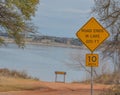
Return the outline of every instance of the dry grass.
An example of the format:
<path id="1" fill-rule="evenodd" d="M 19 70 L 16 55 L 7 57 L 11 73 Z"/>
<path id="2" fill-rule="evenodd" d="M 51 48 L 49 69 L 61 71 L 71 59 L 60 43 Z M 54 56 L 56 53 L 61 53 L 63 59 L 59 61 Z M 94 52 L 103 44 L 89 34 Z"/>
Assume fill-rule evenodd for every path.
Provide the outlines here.
<path id="1" fill-rule="evenodd" d="M 38 78 L 34 78 L 30 76 L 24 71 L 22 71 L 10 70 L 6 68 L 2 68 L 1 70 L 0 68 L 0 76 L 4 77 L 2 76 L 6 77 L 10 77 L 14 78 L 12 77 L 17 78 L 30 79 L 40 80 Z"/>
<path id="2" fill-rule="evenodd" d="M 28 90 L 32 90 L 40 88 L 40 86 L 37 86 L 32 83 L 35 83 L 39 80 L 37 78 L 33 78 L 27 75 L 24 71 L 20 72 L 19 72 L 15 70 L 9 70 L 5 68 L 4 69 L 0 69 L 0 92 L 15 91 Z"/>
<path id="3" fill-rule="evenodd" d="M 0 92 L 14 91 L 28 90 L 34 90 L 42 88 L 42 86 L 38 85 L 34 85 L 38 82 L 40 82 L 35 80 L 29 79 L 16 78 L 12 78 L 8 77 L 10 78 L 5 77 L 1 77 L 0 80 Z"/>
<path id="4" fill-rule="evenodd" d="M 104 74 L 97 77 L 94 77 L 94 83 L 103 84 L 109 85 L 120 84 L 120 73 L 114 73 L 112 74 Z M 89 80 L 79 81 L 74 81 L 71 83 L 84 83 L 89 84 L 91 81 L 91 79 L 87 79 Z"/>
<path id="5" fill-rule="evenodd" d="M 118 85 L 115 85 L 111 87 L 107 90 L 103 90 L 99 95 L 120 95 L 120 84 L 116 84 Z"/>
<path id="6" fill-rule="evenodd" d="M 114 73 L 112 74 L 104 74 L 94 79 L 96 80 L 93 80 L 97 83 L 108 84 L 119 84 L 120 82 L 120 74 L 118 73 Z"/>

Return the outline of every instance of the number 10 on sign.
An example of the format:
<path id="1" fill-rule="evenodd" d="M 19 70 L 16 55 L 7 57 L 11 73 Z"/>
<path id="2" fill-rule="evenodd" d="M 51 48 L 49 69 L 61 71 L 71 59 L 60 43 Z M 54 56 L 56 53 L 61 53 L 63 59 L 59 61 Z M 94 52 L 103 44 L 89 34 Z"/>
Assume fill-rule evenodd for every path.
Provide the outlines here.
<path id="1" fill-rule="evenodd" d="M 98 54 L 86 54 L 86 66 L 91 67 L 98 67 L 99 61 L 98 63 L 99 58 Z"/>

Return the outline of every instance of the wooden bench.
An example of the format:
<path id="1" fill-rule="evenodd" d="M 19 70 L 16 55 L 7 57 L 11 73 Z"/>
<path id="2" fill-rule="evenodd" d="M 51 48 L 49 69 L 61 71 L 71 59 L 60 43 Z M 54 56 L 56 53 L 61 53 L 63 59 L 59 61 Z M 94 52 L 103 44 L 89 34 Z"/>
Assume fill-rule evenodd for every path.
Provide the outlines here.
<path id="1" fill-rule="evenodd" d="M 66 72 L 60 71 L 55 71 L 55 82 L 64 82 L 65 84 L 65 80 Z M 63 75 L 64 77 L 63 81 L 58 81 L 58 76 L 56 75 Z"/>

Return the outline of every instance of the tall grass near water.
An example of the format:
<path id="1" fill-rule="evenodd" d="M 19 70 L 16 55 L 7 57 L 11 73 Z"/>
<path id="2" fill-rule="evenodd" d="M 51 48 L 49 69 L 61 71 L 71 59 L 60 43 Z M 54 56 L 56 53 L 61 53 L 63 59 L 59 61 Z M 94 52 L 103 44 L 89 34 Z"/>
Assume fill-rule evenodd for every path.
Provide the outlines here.
<path id="1" fill-rule="evenodd" d="M 31 79 L 40 80 L 38 78 L 34 78 L 30 76 L 24 71 L 22 71 L 10 70 L 6 68 L 1 68 L 0 71 L 0 77 L 6 77 L 19 78 L 27 79 Z"/>

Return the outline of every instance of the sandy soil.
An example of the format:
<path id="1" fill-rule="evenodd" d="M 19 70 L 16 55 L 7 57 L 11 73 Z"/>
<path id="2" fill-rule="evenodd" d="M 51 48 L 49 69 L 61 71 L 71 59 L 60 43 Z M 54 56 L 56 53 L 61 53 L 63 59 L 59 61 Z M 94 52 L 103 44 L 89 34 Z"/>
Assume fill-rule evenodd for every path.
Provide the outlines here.
<path id="1" fill-rule="evenodd" d="M 0 92 L 0 95 L 90 95 L 90 84 L 79 84 L 75 83 L 77 84 L 69 83 L 60 83 L 44 82 L 32 82 L 30 86 L 38 85 L 40 87 L 33 90 L 16 91 L 2 92 Z M 103 89 L 105 89 L 109 88 L 109 85 L 94 84 L 94 95 L 98 95 Z"/>

